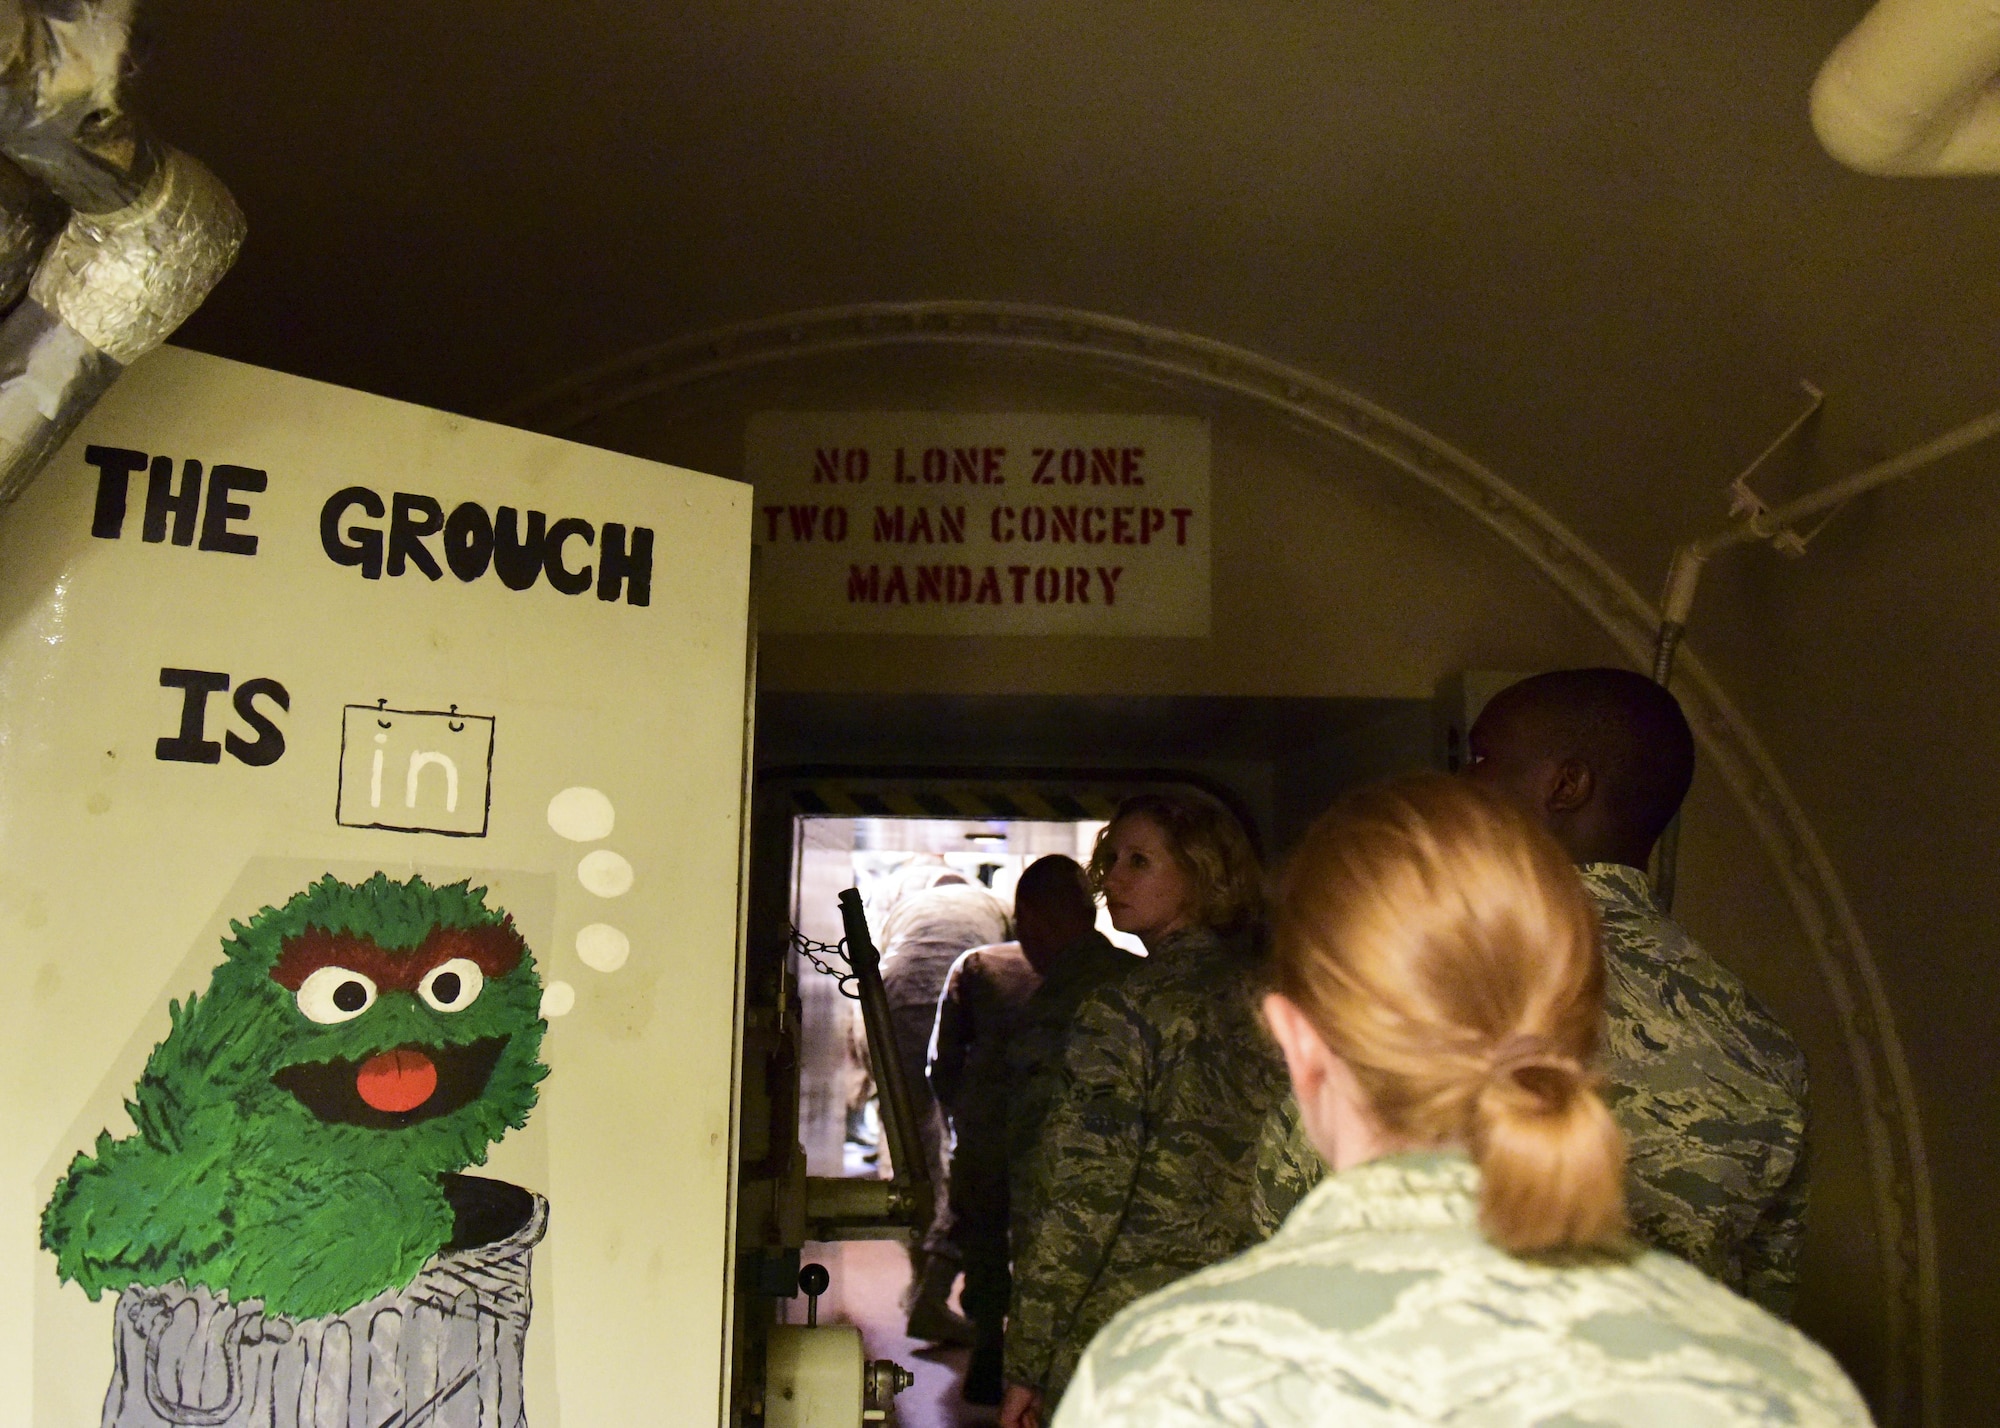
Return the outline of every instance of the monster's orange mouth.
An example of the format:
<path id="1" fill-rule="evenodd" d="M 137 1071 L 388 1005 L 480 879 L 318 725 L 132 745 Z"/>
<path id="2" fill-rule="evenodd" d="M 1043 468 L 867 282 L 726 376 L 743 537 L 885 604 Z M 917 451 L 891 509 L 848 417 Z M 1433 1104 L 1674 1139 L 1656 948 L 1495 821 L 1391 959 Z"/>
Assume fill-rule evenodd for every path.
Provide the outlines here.
<path id="1" fill-rule="evenodd" d="M 280 1069 L 271 1079 L 322 1121 L 382 1129 L 401 1128 L 453 1112 L 482 1096 L 493 1069 L 510 1038 L 492 1037 L 468 1043 L 430 1047 L 403 1046 L 382 1051 L 357 1062 L 341 1059 L 297 1064 Z"/>

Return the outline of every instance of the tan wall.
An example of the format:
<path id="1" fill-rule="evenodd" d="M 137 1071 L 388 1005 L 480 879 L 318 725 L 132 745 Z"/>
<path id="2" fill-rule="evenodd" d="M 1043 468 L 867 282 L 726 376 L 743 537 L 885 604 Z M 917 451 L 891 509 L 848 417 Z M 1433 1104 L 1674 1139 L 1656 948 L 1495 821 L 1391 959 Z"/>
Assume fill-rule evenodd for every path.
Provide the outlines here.
<path id="1" fill-rule="evenodd" d="M 923 408 L 1162 410 L 1208 415 L 1214 424 L 1214 628 L 1209 640 L 989 639 L 769 636 L 761 644 L 761 681 L 765 689 L 832 692 L 1369 696 L 1428 697 L 1440 675 L 1459 669 L 1526 669 L 1619 661 L 1612 643 L 1554 587 L 1457 509 L 1361 449 L 1296 433 L 1247 405 L 1134 386 L 1053 358 L 879 355 L 807 360 L 686 396 L 645 400 L 563 434 L 730 475 L 742 473 L 741 423 L 752 410 Z M 1799 1314 L 1802 1325 L 1832 1347 L 1871 1394 L 1881 1382 L 1882 1282 L 1855 1083 L 1843 1052 L 1833 1007 L 1751 829 L 1717 779 L 1704 769 L 1689 805 L 1680 906 L 1682 919 L 1775 1010 L 1807 1050 L 1815 1090 L 1814 1207 Z"/>
<path id="2" fill-rule="evenodd" d="M 1841 517 L 1796 565 L 1762 549 L 1733 553 L 1703 589 L 1690 636 L 1738 696 L 1785 769 L 1841 873 L 1878 961 L 1911 1063 L 1935 1183 L 1949 1424 L 1989 1423 L 2000 1303 L 2000 1252 L 1992 1226 L 1992 1133 L 2000 1119 L 1992 1009 L 2000 999 L 1994 896 L 2000 885 L 2000 749 L 1994 712 L 2000 705 L 2000 619 L 1996 619 L 1995 572 L 2000 566 L 2000 521 L 1994 515 L 2000 452 L 1972 452 L 1911 484 L 1884 490 Z"/>

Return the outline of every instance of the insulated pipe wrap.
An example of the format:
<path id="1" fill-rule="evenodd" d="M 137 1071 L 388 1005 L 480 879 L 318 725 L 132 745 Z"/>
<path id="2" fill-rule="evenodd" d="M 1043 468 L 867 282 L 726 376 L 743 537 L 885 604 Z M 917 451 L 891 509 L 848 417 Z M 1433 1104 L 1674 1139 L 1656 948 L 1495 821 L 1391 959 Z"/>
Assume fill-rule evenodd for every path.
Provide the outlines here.
<path id="1" fill-rule="evenodd" d="M 1881 0 L 1827 58 L 1811 90 L 1812 126 L 1829 154 L 1850 167 L 1876 176 L 2000 173 L 2000 94 L 1992 85 L 2000 66 L 2000 5 L 1993 0 Z"/>
<path id="2" fill-rule="evenodd" d="M 22 297 L 44 251 L 63 226 L 67 215 L 66 207 L 18 167 L 0 157 L 0 310 L 11 306 Z"/>
<path id="3" fill-rule="evenodd" d="M 150 138 L 121 100 L 134 0 L 0 0 L 0 313 L 0 508 L 17 498 L 127 364 L 160 344 L 197 308 L 233 262 L 246 230 L 243 216 L 223 185 L 195 160 Z"/>
<path id="4" fill-rule="evenodd" d="M 29 298 L 60 319 L 97 350 L 123 367 L 161 343 L 197 308 L 234 261 L 246 231 L 244 218 L 227 189 L 199 162 L 181 151 L 168 149 L 139 199 L 128 207 L 101 216 L 75 213 L 47 252 L 30 283 Z"/>

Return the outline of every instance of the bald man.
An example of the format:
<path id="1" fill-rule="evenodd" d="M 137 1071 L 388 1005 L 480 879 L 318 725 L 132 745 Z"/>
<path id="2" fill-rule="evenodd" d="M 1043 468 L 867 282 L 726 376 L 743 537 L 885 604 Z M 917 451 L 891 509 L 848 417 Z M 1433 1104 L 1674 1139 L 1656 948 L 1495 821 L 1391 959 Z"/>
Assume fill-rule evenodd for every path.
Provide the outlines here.
<path id="1" fill-rule="evenodd" d="M 1775 1313 L 1790 1315 L 1806 1206 L 1807 1079 L 1804 1058 L 1782 1025 L 1658 907 L 1644 871 L 1654 846 L 1686 795 L 1694 769 L 1693 735 L 1671 693 L 1633 671 L 1583 668 L 1538 675 L 1505 689 L 1488 704 L 1469 733 L 1469 776 L 1512 798 L 1548 828 L 1576 861 L 1600 912 L 1607 965 L 1606 1098 L 1629 1143 L 1628 1199 L 1635 1232 L 1649 1244 L 1673 1252 Z"/>
<path id="2" fill-rule="evenodd" d="M 1094 927 L 1096 908 L 1082 868 L 1071 858 L 1050 854 L 1027 867 L 1016 886 L 1014 913 L 1018 941 L 969 950 L 953 965 L 938 1007 L 929 1070 L 933 1090 L 952 1120 L 957 1137 L 950 1177 L 955 1235 L 962 1251 L 965 1281 L 960 1300 L 975 1329 L 975 1346 L 961 1394 L 969 1403 L 998 1404 L 1002 1396 L 1002 1333 L 1010 1297 L 1010 1160 L 1020 1157 L 1010 1146 L 1024 1138 L 1031 1146 L 1046 1108 L 1046 1077 L 1058 1060 L 1068 1024 L 1082 996 L 1139 960 L 1115 948 Z"/>

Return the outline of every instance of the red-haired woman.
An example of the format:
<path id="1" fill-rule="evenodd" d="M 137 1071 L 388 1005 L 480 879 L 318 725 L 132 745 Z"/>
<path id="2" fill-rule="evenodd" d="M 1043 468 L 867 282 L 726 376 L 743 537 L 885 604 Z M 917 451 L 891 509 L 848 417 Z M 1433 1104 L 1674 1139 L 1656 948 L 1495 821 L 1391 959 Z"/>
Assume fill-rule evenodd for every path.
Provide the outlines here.
<path id="1" fill-rule="evenodd" d="M 1309 832 L 1283 880 L 1274 925 L 1274 985 L 1265 1012 L 1285 1055 L 1306 1133 L 1336 1173 L 1309 1194 L 1269 1242 L 1130 1307 L 1092 1343 L 1064 1400 L 1055 1428 L 1193 1425 L 1640 1424 L 1694 1428 L 1859 1428 L 1869 1413 L 1834 1361 L 1800 1333 L 1675 1258 L 1629 1246 L 1622 1197 L 1623 1142 L 1595 1086 L 1604 973 L 1592 903 L 1562 848 L 1518 810 L 1469 782 L 1425 775 L 1347 797 Z"/>

